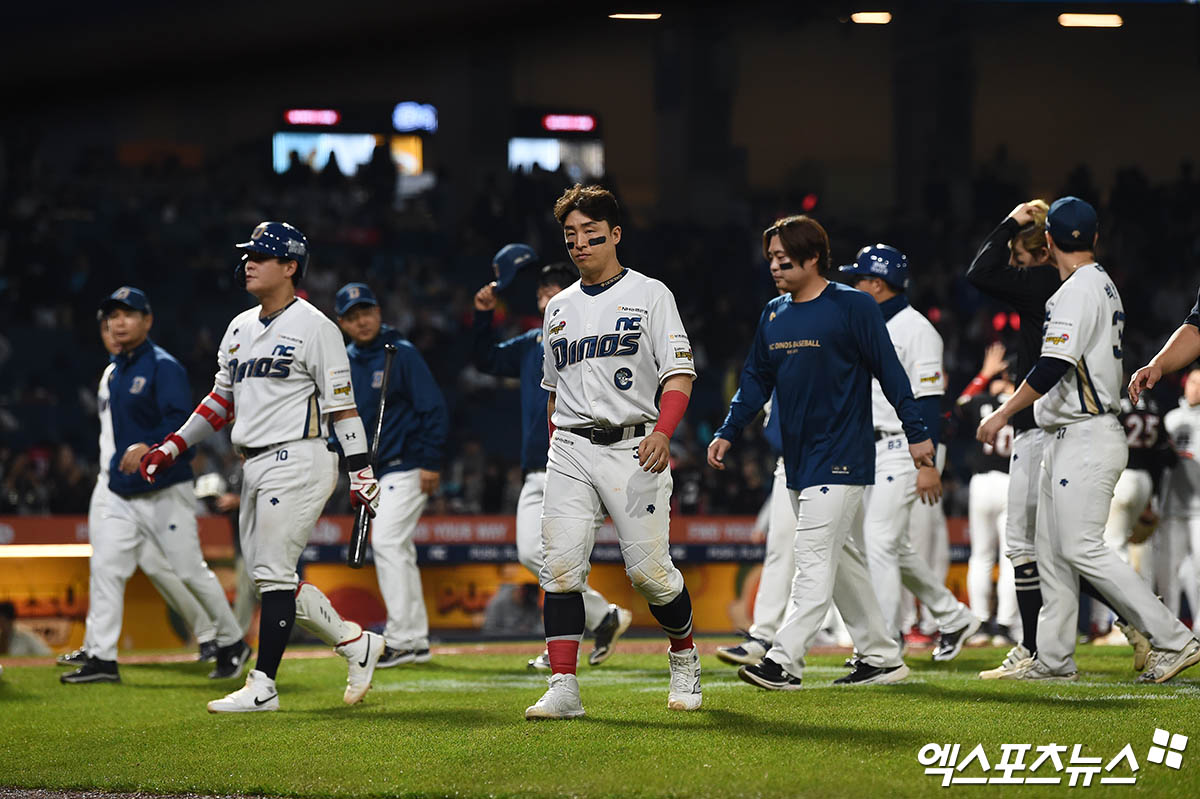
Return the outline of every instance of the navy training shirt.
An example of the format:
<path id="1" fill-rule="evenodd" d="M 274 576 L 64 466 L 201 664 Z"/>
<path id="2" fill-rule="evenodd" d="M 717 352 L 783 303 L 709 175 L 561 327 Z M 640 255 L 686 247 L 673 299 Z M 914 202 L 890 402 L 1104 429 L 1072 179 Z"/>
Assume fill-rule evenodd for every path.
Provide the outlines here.
<path id="1" fill-rule="evenodd" d="M 115 450 L 109 465 L 109 488 L 117 495 L 126 497 L 156 491 L 194 478 L 190 463 L 195 454 L 194 448 L 186 450 L 168 470 L 158 472 L 153 485 L 143 479 L 139 473 L 125 474 L 119 470 L 119 464 L 126 449 L 137 442 L 153 447 L 184 424 L 195 406 L 186 372 L 180 362 L 148 338 L 131 353 L 120 353 L 110 358 L 115 366 L 109 381 L 110 403 Z"/>
<path id="2" fill-rule="evenodd" d="M 385 358 L 384 344 L 395 343 L 398 351 L 393 361 L 389 378 L 388 394 L 376 462 L 376 478 L 391 472 L 420 468 L 440 472 L 448 427 L 448 415 L 443 396 L 419 351 L 393 328 L 384 325 L 374 341 L 361 347 L 352 342 L 347 348 L 357 409 L 366 429 L 369 445 L 374 439 Z"/>
<path id="3" fill-rule="evenodd" d="M 817 485 L 870 485 L 874 483 L 875 452 L 871 403 L 871 377 L 878 378 L 885 395 L 896 409 L 909 443 L 918 443 L 929 438 L 907 376 L 896 354 L 878 305 L 871 295 L 832 281 L 819 296 L 808 302 L 794 302 L 788 294 L 772 299 L 764 309 L 729 413 L 716 435 L 732 441 L 761 408 L 774 389 L 777 398 L 772 411 L 779 414 L 788 487 L 798 491 Z"/>
<path id="4" fill-rule="evenodd" d="M 521 466 L 524 471 L 545 470 L 549 443 L 547 412 L 549 392 L 542 388 L 543 360 L 542 331 L 540 327 L 532 329 L 521 335 L 497 343 L 492 327 L 493 312 L 476 310 L 473 327 L 473 364 L 482 372 L 498 376 L 519 378 L 522 432 Z"/>

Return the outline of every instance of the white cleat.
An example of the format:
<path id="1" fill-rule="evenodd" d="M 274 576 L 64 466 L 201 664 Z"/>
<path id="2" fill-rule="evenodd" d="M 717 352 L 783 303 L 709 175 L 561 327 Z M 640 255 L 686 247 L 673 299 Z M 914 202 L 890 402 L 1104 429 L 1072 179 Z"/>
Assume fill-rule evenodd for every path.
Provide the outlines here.
<path id="1" fill-rule="evenodd" d="M 979 678 L 984 680 L 1007 679 L 1018 679 L 1034 664 L 1034 658 L 1028 649 L 1018 642 L 1007 654 L 1001 665 L 996 668 L 979 672 Z"/>
<path id="2" fill-rule="evenodd" d="M 344 702 L 350 706 L 362 700 L 370 688 L 373 674 L 377 663 L 385 648 L 384 638 L 376 633 L 364 631 L 359 638 L 334 648 L 336 652 L 347 660 L 348 666 L 347 686 L 344 693 Z"/>
<path id="3" fill-rule="evenodd" d="M 1185 669 L 1200 662 L 1200 640 L 1193 638 L 1182 650 L 1172 651 L 1157 649 L 1152 649 L 1148 656 L 1145 669 L 1138 678 L 1138 682 L 1153 683 L 1162 683 L 1168 681 Z"/>
<path id="4" fill-rule="evenodd" d="M 275 711 L 279 710 L 278 694 L 274 680 L 257 670 L 252 670 L 248 673 L 244 686 L 221 699 L 211 701 L 207 703 L 208 713 L 229 713 Z"/>
<path id="5" fill-rule="evenodd" d="M 578 718 L 585 715 L 580 696 L 577 678 L 574 674 L 561 673 L 550 675 L 548 691 L 534 704 L 526 709 L 524 717 L 528 720 L 549 720 Z"/>
<path id="6" fill-rule="evenodd" d="M 669 651 L 670 683 L 668 702 L 668 709 L 686 711 L 700 709 L 702 700 L 701 685 L 701 666 L 697 649 L 694 645 L 691 649 L 680 652 Z"/>
<path id="7" fill-rule="evenodd" d="M 1071 682 L 1079 680 L 1077 671 L 1061 672 L 1053 672 L 1039 660 L 1034 658 L 1033 663 L 1024 670 L 1019 677 L 1003 678 L 1001 679 L 1016 679 L 1030 681 L 1061 682 Z"/>

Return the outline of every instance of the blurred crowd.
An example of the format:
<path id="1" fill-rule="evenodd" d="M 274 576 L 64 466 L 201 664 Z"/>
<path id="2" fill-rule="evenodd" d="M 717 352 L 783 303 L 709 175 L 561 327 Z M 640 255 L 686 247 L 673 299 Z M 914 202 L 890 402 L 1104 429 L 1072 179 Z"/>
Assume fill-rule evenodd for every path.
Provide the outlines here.
<path id="1" fill-rule="evenodd" d="M 233 283 L 234 247 L 264 218 L 291 221 L 308 235 L 313 254 L 302 288 L 310 302 L 332 314 L 333 293 L 351 279 L 369 283 L 380 298 L 384 317 L 420 349 L 446 396 L 452 421 L 440 492 L 428 513 L 509 513 L 522 486 L 516 385 L 481 374 L 469 365 L 472 295 L 491 278 L 491 255 L 508 241 L 530 242 L 546 262 L 567 259 L 550 206 L 570 181 L 561 171 L 492 175 L 475 188 L 457 184 L 458 176 L 439 170 L 433 189 L 397 200 L 394 170 L 383 152 L 350 179 L 332 164 L 317 174 L 300 163 L 278 176 L 255 147 L 194 167 L 169 158 L 148 166 L 122 165 L 110 151 L 94 149 L 68 164 L 9 158 L 0 223 L 0 513 L 84 513 L 97 468 L 96 384 L 108 359 L 99 339 L 95 313 L 100 300 L 122 284 L 145 289 L 156 314 L 151 337 L 185 364 L 197 400 L 211 387 L 217 342 L 231 317 L 254 301 Z M 666 282 L 673 289 L 693 343 L 699 380 L 673 447 L 675 513 L 755 514 L 769 492 L 774 456 L 755 425 L 732 452 L 730 469 L 720 475 L 704 466 L 704 450 L 728 407 L 761 306 L 774 293 L 761 252 L 760 232 L 778 216 L 800 210 L 802 193 L 748 199 L 744 225 L 658 224 L 626 219 L 621 262 Z M 949 414 L 959 391 L 976 373 L 988 342 L 1013 342 L 1015 318 L 974 290 L 962 277 L 980 241 L 1031 191 L 1001 152 L 975 174 L 969 207 L 959 207 L 933 185 L 920 213 L 896 213 L 891 221 L 872 229 L 828 206 L 811 211 L 831 233 L 835 263 L 850 263 L 859 247 L 880 240 L 907 252 L 914 277 L 909 299 L 935 323 L 945 340 Z M 1183 164 L 1176 179 L 1156 185 L 1135 168 L 1120 171 L 1104 193 L 1085 166 L 1066 173 L 1056 196 L 1071 193 L 1091 201 L 1101 212 L 1100 262 L 1114 275 L 1128 314 L 1125 349 L 1129 371 L 1146 361 L 1187 313 L 1196 295 L 1200 260 L 1200 192 L 1190 164 Z M 509 336 L 538 325 L 532 276 L 522 276 L 506 291 L 496 319 Z M 947 474 L 947 514 L 966 513 L 965 460 L 973 431 L 959 429 L 949 437 L 952 457 Z M 198 470 L 215 471 L 236 487 L 238 463 L 225 438 L 209 447 Z M 1167 380 L 1160 390 L 1165 408 L 1173 405 L 1179 382 Z M 464 190 L 474 197 L 453 220 L 448 209 Z M 336 491 L 328 511 L 345 511 L 346 492 Z M 619 195 L 621 185 L 599 179 Z"/>

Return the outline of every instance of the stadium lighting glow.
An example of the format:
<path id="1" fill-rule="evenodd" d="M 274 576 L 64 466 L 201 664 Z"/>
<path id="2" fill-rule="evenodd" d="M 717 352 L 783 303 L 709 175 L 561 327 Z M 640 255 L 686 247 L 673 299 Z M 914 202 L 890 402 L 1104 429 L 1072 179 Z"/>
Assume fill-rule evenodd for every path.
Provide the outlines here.
<path id="1" fill-rule="evenodd" d="M 594 130 L 596 126 L 596 119 L 590 115 L 551 114 L 543 116 L 542 125 L 545 130 L 553 132 L 565 131 L 578 132 L 588 132 Z"/>
<path id="2" fill-rule="evenodd" d="M 613 13 L 608 15 L 610 19 L 623 20 L 629 20 L 652 21 L 659 20 L 663 15 L 660 13 Z"/>
<path id="3" fill-rule="evenodd" d="M 1062 13 L 1058 17 L 1058 23 L 1063 27 L 1119 28 L 1123 26 L 1123 18 L 1117 14 Z"/>
<path id="4" fill-rule="evenodd" d="M 285 119 L 288 124 L 297 125 L 308 125 L 329 126 L 338 125 L 341 116 L 339 111 L 331 109 L 290 109 L 285 112 Z"/>
<path id="5" fill-rule="evenodd" d="M 45 558 L 49 557 L 66 558 L 89 558 L 92 554 L 92 546 L 88 544 L 41 544 L 19 545 L 18 544 L 0 546 L 0 558 Z"/>
<path id="6" fill-rule="evenodd" d="M 884 12 L 855 12 L 850 15 L 851 20 L 857 24 L 886 24 L 890 23 L 892 16 L 890 12 L 882 11 Z"/>

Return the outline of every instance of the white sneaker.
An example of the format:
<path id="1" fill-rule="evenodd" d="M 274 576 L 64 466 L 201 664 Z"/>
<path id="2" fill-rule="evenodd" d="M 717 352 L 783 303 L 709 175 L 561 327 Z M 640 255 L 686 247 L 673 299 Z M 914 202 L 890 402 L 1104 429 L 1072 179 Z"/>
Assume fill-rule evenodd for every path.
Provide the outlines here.
<path id="1" fill-rule="evenodd" d="M 681 652 L 669 651 L 670 684 L 668 700 L 668 708 L 672 710 L 694 710 L 700 708 L 702 700 L 700 677 L 701 667 L 697 647 L 693 647 Z"/>
<path id="2" fill-rule="evenodd" d="M 371 687 L 371 680 L 377 663 L 385 648 L 384 639 L 379 634 L 364 631 L 359 638 L 335 648 L 336 652 L 348 661 L 348 673 L 347 686 L 344 693 L 344 703 L 351 705 L 360 702 Z"/>
<path id="3" fill-rule="evenodd" d="M 979 678 L 987 680 L 1000 679 L 1020 679 L 1022 674 L 1032 666 L 1034 661 L 1032 654 L 1024 645 L 1019 643 L 1010 649 L 1001 665 L 996 668 L 979 672 Z"/>
<path id="4" fill-rule="evenodd" d="M 533 705 L 526 709 L 524 717 L 528 720 L 572 719 L 584 716 L 585 712 L 582 706 L 577 678 L 574 674 L 561 673 L 551 675 L 548 681 L 549 687 L 545 694 Z"/>
<path id="5" fill-rule="evenodd" d="M 1134 653 L 1134 669 L 1139 672 L 1145 669 L 1151 650 L 1151 645 L 1145 634 L 1128 624 L 1116 622 L 1114 626 L 1124 637 L 1127 643 L 1133 647 Z"/>
<path id="6" fill-rule="evenodd" d="M 279 704 L 275 681 L 259 670 L 251 670 L 247 676 L 244 686 L 221 699 L 211 701 L 206 704 L 209 713 L 226 713 L 275 711 L 279 709 Z"/>
<path id="7" fill-rule="evenodd" d="M 528 668 L 539 671 L 551 671 L 551 666 L 548 651 L 544 650 L 540 655 L 533 659 L 530 659 L 527 664 Z"/>
<path id="8" fill-rule="evenodd" d="M 1078 671 L 1058 673 L 1053 672 L 1039 660 L 1034 658 L 1033 662 L 1019 677 L 1005 678 L 1000 679 L 1015 679 L 1031 681 L 1061 682 L 1078 681 Z"/>
<path id="9" fill-rule="evenodd" d="M 1145 671 L 1138 678 L 1138 682 L 1155 683 L 1162 683 L 1171 679 L 1183 670 L 1200 662 L 1200 640 L 1194 638 L 1180 651 L 1171 651 L 1152 648 L 1147 659 Z"/>

